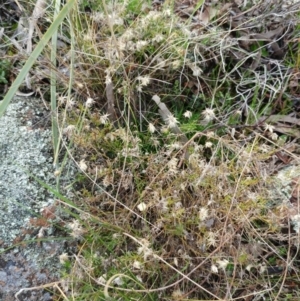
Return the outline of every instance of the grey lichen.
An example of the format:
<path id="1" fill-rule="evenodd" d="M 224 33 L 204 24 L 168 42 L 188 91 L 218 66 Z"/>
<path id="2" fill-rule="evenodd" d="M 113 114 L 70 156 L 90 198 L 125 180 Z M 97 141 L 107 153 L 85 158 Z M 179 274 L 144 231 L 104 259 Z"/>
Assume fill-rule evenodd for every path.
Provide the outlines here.
<path id="1" fill-rule="evenodd" d="M 65 252 L 65 242 L 61 236 L 59 241 L 54 239 L 55 233 L 50 224 L 45 233 L 45 241 L 41 243 L 35 242 L 39 228 L 35 229 L 30 223 L 31 219 L 40 215 L 42 209 L 54 203 L 55 198 L 48 189 L 38 183 L 37 178 L 50 187 L 55 187 L 56 183 L 54 172 L 52 153 L 51 132 L 49 120 L 49 112 L 45 108 L 41 101 L 37 99 L 15 98 L 13 102 L 9 105 L 4 116 L 0 118 L 0 152 L 1 156 L 0 165 L 0 287 L 0 300 L 14 300 L 14 294 L 22 288 L 36 286 L 58 280 L 60 273 L 59 255 Z M 26 300 L 51 300 L 50 294 L 39 290 L 26 295 Z M 61 174 L 62 184 L 66 186 L 71 182 L 76 169 L 71 165 L 67 171 Z M 18 246 L 18 237 L 22 237 L 21 242 L 28 240 L 32 242 Z"/>

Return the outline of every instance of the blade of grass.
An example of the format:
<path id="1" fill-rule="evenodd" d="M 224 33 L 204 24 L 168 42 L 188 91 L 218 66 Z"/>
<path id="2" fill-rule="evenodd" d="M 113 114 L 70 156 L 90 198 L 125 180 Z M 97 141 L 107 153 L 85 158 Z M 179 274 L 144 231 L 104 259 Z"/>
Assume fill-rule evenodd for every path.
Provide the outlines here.
<path id="1" fill-rule="evenodd" d="M 58 123 L 56 111 L 57 110 L 56 91 L 56 71 L 57 45 L 57 28 L 56 28 L 53 33 L 52 38 L 51 45 L 52 43 L 51 54 L 51 61 L 52 65 L 51 72 L 51 85 L 50 89 L 51 99 L 52 123 L 52 137 L 54 152 L 54 160 L 53 164 L 57 169 L 57 159 L 59 151 L 59 136 Z M 59 10 L 61 2 L 60 0 L 56 0 L 55 2 L 55 6 L 53 19 L 55 20 L 59 14 Z"/>

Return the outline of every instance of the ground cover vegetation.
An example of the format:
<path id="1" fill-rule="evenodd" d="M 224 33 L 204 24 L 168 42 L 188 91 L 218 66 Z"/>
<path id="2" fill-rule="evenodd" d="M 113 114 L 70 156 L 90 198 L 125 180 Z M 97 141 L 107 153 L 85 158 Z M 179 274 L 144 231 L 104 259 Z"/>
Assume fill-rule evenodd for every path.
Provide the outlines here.
<path id="1" fill-rule="evenodd" d="M 299 300 L 299 173 L 299 86 L 300 44 L 299 3 L 295 1 L 193 1 L 83 0 L 75 3 L 59 29 L 55 67 L 51 62 L 51 47 L 46 46 L 27 76 L 18 93 L 35 92 L 49 108 L 51 71 L 56 73 L 57 110 L 53 112 L 59 124 L 58 162 L 56 172 L 58 179 L 64 157 L 75 161 L 78 167 L 78 174 L 73 183 L 74 198 L 71 202 L 58 195 L 58 206 L 71 214 L 63 226 L 78 243 L 77 254 L 61 254 L 62 270 L 61 282 L 51 289 L 56 300 Z M 5 94 L 26 59 L 23 51 L 27 41 L 16 28 L 25 12 L 32 12 L 37 3 L 18 2 L 1 14 L 9 14 L 12 7 L 18 12 L 2 34 L 4 60 L 0 64 L 1 93 Z M 54 4 L 49 3 L 43 7 L 43 16 L 38 19 L 32 40 L 34 46 L 49 25 L 54 14 Z M 55 209 L 41 217 L 42 226 L 54 223 Z M 293 172 L 280 173 L 291 165 Z"/>

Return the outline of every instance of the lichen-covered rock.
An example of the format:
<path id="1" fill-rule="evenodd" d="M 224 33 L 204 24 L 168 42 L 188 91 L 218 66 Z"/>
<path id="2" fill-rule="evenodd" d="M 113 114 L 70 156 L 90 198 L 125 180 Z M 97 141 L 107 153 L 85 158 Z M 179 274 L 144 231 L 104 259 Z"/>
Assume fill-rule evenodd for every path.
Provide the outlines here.
<path id="1" fill-rule="evenodd" d="M 64 242 L 53 239 L 57 234 L 50 223 L 48 227 L 42 230 L 45 241 L 41 243 L 35 242 L 42 227 L 38 223 L 32 224 L 33 220 L 54 204 L 54 196 L 44 187 L 36 181 L 35 177 L 51 187 L 55 187 L 56 181 L 54 174 L 49 113 L 39 99 L 17 98 L 9 105 L 4 116 L 0 118 L 0 152 L 1 156 L 0 165 L 0 300 L 16 300 L 14 296 L 20 289 L 49 283 L 58 279 L 60 274 L 60 265 L 58 256 L 66 251 Z M 20 300 L 52 300 L 50 295 L 42 290 L 29 290 L 19 295 Z M 62 175 L 62 181 L 68 181 L 66 175 Z M 72 177 L 75 173 L 69 172 L 67 177 Z M 32 243 L 23 243 L 30 240 Z"/>

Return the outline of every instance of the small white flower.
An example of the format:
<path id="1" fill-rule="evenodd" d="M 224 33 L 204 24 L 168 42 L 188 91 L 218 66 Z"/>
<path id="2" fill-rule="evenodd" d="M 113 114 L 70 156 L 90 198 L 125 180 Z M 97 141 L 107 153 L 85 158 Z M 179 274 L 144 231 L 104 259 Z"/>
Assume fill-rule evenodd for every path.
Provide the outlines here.
<path id="1" fill-rule="evenodd" d="M 89 32 L 83 36 L 84 41 L 92 41 L 94 38 L 91 32 Z"/>
<path id="2" fill-rule="evenodd" d="M 147 205 L 146 204 L 142 202 L 143 203 L 141 203 L 137 206 L 138 210 L 142 212 L 146 210 L 147 209 Z"/>
<path id="3" fill-rule="evenodd" d="M 147 41 L 139 40 L 141 41 L 137 41 L 136 44 L 136 50 L 139 51 L 143 49 L 144 47 L 148 45 L 148 42 Z"/>
<path id="4" fill-rule="evenodd" d="M 113 185 L 113 176 L 109 174 L 107 174 L 102 181 L 103 185 L 106 187 L 111 186 L 109 185 Z"/>
<path id="5" fill-rule="evenodd" d="M 71 138 L 74 133 L 76 128 L 75 125 L 68 125 L 67 127 L 63 129 L 63 134 L 64 134 L 69 138 Z"/>
<path id="6" fill-rule="evenodd" d="M 120 239 L 121 235 L 119 233 L 115 233 L 112 235 L 113 239 Z"/>
<path id="7" fill-rule="evenodd" d="M 209 233 L 208 231 L 207 245 L 209 246 L 213 246 L 215 247 L 217 245 L 216 234 L 215 232 L 210 231 Z"/>
<path id="8" fill-rule="evenodd" d="M 193 72 L 193 76 L 198 77 L 203 73 L 202 69 L 197 66 L 191 66 L 191 68 Z"/>
<path id="9" fill-rule="evenodd" d="M 140 81 L 140 85 L 143 86 L 147 86 L 150 82 L 150 77 L 146 75 L 147 76 L 139 76 L 136 78 Z"/>
<path id="10" fill-rule="evenodd" d="M 167 145 L 168 149 L 172 150 L 170 151 L 177 150 L 181 149 L 182 145 L 178 142 L 175 142 L 170 145 Z"/>
<path id="11" fill-rule="evenodd" d="M 83 89 L 84 86 L 83 83 L 77 81 L 75 82 L 78 89 Z"/>
<path id="12" fill-rule="evenodd" d="M 149 248 L 150 243 L 145 239 L 143 239 L 141 240 L 142 246 L 139 247 L 137 251 L 138 254 L 143 254 L 144 256 L 144 260 L 147 260 L 148 257 L 153 256 L 153 252 L 151 248 Z"/>
<path id="13" fill-rule="evenodd" d="M 172 298 L 176 300 L 180 300 L 184 297 L 184 293 L 179 289 L 178 289 L 174 291 L 173 290 L 172 297 Z"/>
<path id="14" fill-rule="evenodd" d="M 124 282 L 122 278 L 123 277 L 118 277 L 120 276 L 116 277 L 112 282 L 114 282 L 112 283 L 118 286 L 120 286 L 124 284 Z"/>
<path id="15" fill-rule="evenodd" d="M 108 21 L 113 25 L 120 25 L 120 26 L 124 24 L 124 20 L 118 16 L 114 11 L 113 13 L 108 15 Z"/>
<path id="16" fill-rule="evenodd" d="M 137 85 L 136 89 L 137 89 L 138 92 L 142 93 L 143 91 L 143 86 L 141 85 Z"/>
<path id="17" fill-rule="evenodd" d="M 75 238 L 81 238 L 85 231 L 84 230 L 77 220 L 75 220 L 72 222 L 67 224 L 68 228 L 71 229 L 72 233 L 71 231 L 71 236 Z"/>
<path id="18" fill-rule="evenodd" d="M 213 143 L 208 141 L 208 142 L 205 143 L 205 148 L 211 148 L 213 145 Z"/>
<path id="19" fill-rule="evenodd" d="M 169 164 L 167 164 L 170 171 L 176 173 L 178 169 L 177 170 L 178 159 L 174 157 L 167 163 Z"/>
<path id="20" fill-rule="evenodd" d="M 260 274 L 264 273 L 267 269 L 267 267 L 265 265 L 261 264 L 262 265 L 258 265 L 260 266 L 259 271 Z"/>
<path id="21" fill-rule="evenodd" d="M 108 275 L 104 274 L 98 278 L 97 281 L 98 283 L 103 285 L 106 284 L 107 279 L 106 281 L 107 276 Z"/>
<path id="22" fill-rule="evenodd" d="M 164 39 L 163 35 L 159 34 L 157 34 L 152 40 L 153 42 L 157 42 L 158 43 L 164 40 Z"/>
<path id="23" fill-rule="evenodd" d="M 296 232 L 297 233 L 299 234 L 300 230 L 299 232 L 300 226 L 300 214 L 295 214 L 297 215 L 293 215 L 291 218 L 291 222 L 293 226 L 293 228 Z"/>
<path id="24" fill-rule="evenodd" d="M 140 282 L 143 283 L 143 281 L 140 275 L 136 275 L 136 279 Z"/>
<path id="25" fill-rule="evenodd" d="M 154 133 L 156 130 L 155 126 L 151 123 L 149 123 L 148 126 L 148 130 L 150 133 Z"/>
<path id="26" fill-rule="evenodd" d="M 100 123 L 103 124 L 107 124 L 109 121 L 109 117 L 108 119 L 109 115 L 110 114 L 103 114 L 105 115 L 101 115 L 100 118 Z"/>
<path id="27" fill-rule="evenodd" d="M 66 278 L 62 279 L 62 281 L 60 281 L 61 286 L 63 291 L 66 293 L 69 291 L 69 284 L 71 283 L 70 279 Z"/>
<path id="28" fill-rule="evenodd" d="M 61 174 L 61 170 L 57 169 L 59 170 L 55 170 L 54 172 L 54 176 L 57 177 Z"/>
<path id="29" fill-rule="evenodd" d="M 174 204 L 174 209 L 177 210 L 181 209 L 183 207 L 181 202 L 179 201 Z"/>
<path id="30" fill-rule="evenodd" d="M 179 122 L 173 115 L 169 115 L 167 118 L 167 120 L 168 128 L 172 128 L 176 127 Z"/>
<path id="31" fill-rule="evenodd" d="M 66 103 L 68 99 L 68 97 L 64 96 L 59 96 L 58 99 L 58 103 L 61 105 Z"/>
<path id="32" fill-rule="evenodd" d="M 100 12 L 94 12 L 91 17 L 94 22 L 97 23 L 101 23 L 104 19 L 105 21 L 105 17 L 104 13 Z"/>
<path id="33" fill-rule="evenodd" d="M 59 255 L 59 260 L 61 264 L 63 264 L 68 261 L 68 254 L 66 253 L 61 253 L 63 254 Z"/>
<path id="34" fill-rule="evenodd" d="M 192 116 L 192 112 L 188 110 L 182 115 L 187 118 L 191 118 Z"/>
<path id="35" fill-rule="evenodd" d="M 41 228 L 38 233 L 37 236 L 40 240 L 42 238 L 45 237 L 46 227 L 41 227 Z"/>
<path id="36" fill-rule="evenodd" d="M 134 269 L 136 269 L 140 270 L 141 268 L 141 262 L 137 261 L 134 261 L 133 266 Z"/>
<path id="37" fill-rule="evenodd" d="M 123 33 L 122 38 L 123 39 L 126 41 L 128 41 L 134 38 L 136 34 L 135 33 L 130 27 L 129 29 L 125 29 L 127 30 Z"/>
<path id="38" fill-rule="evenodd" d="M 163 199 L 159 200 L 156 206 L 158 210 L 159 211 L 163 212 L 167 212 L 169 210 L 168 206 L 168 202 L 164 199 L 166 198 L 161 198 Z"/>
<path id="39" fill-rule="evenodd" d="M 79 163 L 79 167 L 84 173 L 86 171 L 88 167 L 87 164 L 86 164 L 84 159 L 82 159 Z"/>
<path id="40" fill-rule="evenodd" d="M 199 218 L 201 222 L 207 219 L 208 215 L 208 209 L 203 207 L 199 210 Z"/>
<path id="41" fill-rule="evenodd" d="M 76 103 L 73 99 L 67 99 L 66 104 L 66 108 L 70 109 L 74 107 Z"/>
<path id="42" fill-rule="evenodd" d="M 265 131 L 270 131 L 268 132 L 273 133 L 273 131 L 275 128 L 273 125 L 265 123 L 264 125 Z"/>
<path id="43" fill-rule="evenodd" d="M 218 267 L 217 266 L 213 264 L 211 267 L 211 269 L 212 273 L 213 273 L 217 274 L 218 272 Z"/>
<path id="44" fill-rule="evenodd" d="M 212 131 L 208 131 L 206 135 L 207 135 L 207 137 L 211 138 L 216 137 L 216 133 Z"/>
<path id="45" fill-rule="evenodd" d="M 95 102 L 92 98 L 88 98 L 86 101 L 85 106 L 88 108 L 90 108 Z"/>
<path id="46" fill-rule="evenodd" d="M 224 271 L 229 263 L 229 261 L 225 259 L 222 260 L 217 260 L 217 262 L 216 262 L 219 266 L 219 268 L 223 269 Z"/>
<path id="47" fill-rule="evenodd" d="M 169 128 L 165 126 L 163 126 L 162 128 L 161 126 L 160 132 L 163 134 L 168 134 L 169 132 Z"/>
<path id="48" fill-rule="evenodd" d="M 172 62 L 172 68 L 176 70 L 177 69 L 181 66 L 182 62 L 180 60 L 176 60 Z"/>
<path id="49" fill-rule="evenodd" d="M 105 77 L 105 84 L 107 85 L 112 83 L 112 79 L 110 75 L 108 73 Z"/>
<path id="50" fill-rule="evenodd" d="M 165 16 L 167 17 L 172 15 L 171 14 L 171 12 L 172 14 L 171 9 L 167 8 L 168 9 L 164 9 L 162 13 L 164 17 Z"/>
<path id="51" fill-rule="evenodd" d="M 277 141 L 278 140 L 278 136 L 277 133 L 273 133 L 271 134 L 271 138 L 273 141 Z"/>
<path id="52" fill-rule="evenodd" d="M 207 123 L 208 122 L 212 121 L 215 117 L 215 114 L 213 109 L 208 108 L 206 109 L 202 112 L 203 117 L 204 115 L 204 119 Z"/>

